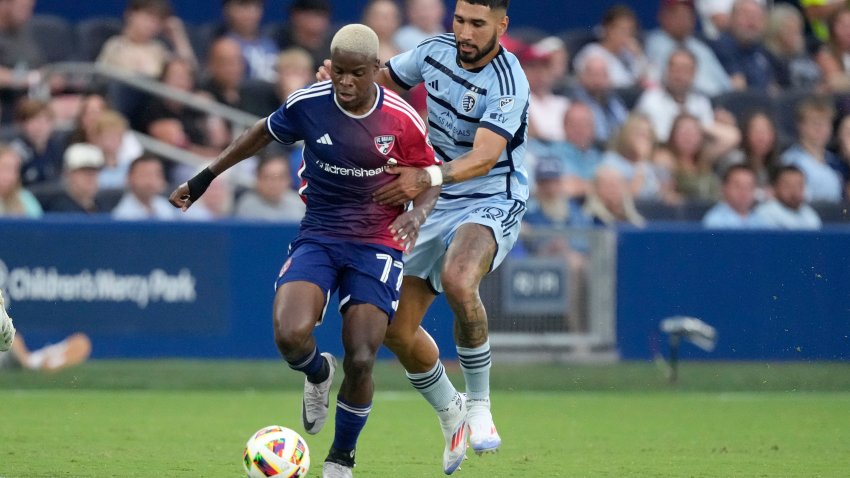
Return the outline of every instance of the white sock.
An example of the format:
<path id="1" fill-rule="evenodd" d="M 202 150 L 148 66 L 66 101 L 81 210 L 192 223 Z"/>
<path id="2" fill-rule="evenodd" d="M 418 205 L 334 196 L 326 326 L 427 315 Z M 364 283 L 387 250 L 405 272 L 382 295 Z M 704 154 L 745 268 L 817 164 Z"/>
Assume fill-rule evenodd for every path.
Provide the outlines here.
<path id="1" fill-rule="evenodd" d="M 412 373 L 406 372 L 407 377 L 411 383 L 423 396 L 432 406 L 437 412 L 446 409 L 454 397 L 457 393 L 457 391 L 447 376 L 442 363 L 438 360 L 434 367 L 427 372 L 421 373 Z"/>
<path id="2" fill-rule="evenodd" d="M 470 401 L 489 399 L 489 381 L 491 362 L 491 357 L 489 340 L 482 345 L 474 348 L 456 347 L 459 359 L 466 383 L 467 396 Z"/>

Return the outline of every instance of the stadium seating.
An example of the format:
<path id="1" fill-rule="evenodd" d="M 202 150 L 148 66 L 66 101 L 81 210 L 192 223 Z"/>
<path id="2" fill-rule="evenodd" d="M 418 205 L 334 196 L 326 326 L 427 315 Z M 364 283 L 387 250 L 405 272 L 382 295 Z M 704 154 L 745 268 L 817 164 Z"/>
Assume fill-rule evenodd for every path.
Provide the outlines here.
<path id="1" fill-rule="evenodd" d="M 38 45 L 44 53 L 46 63 L 52 63 L 66 61 L 73 59 L 76 45 L 76 35 L 73 27 L 69 21 L 61 17 L 52 15 L 36 15 L 30 21 L 29 26 Z"/>
<path id="2" fill-rule="evenodd" d="M 77 49 L 79 60 L 88 62 L 95 61 L 104 43 L 111 37 L 120 33 L 122 26 L 122 20 L 112 17 L 93 17 L 79 22 L 76 27 L 76 32 L 78 44 Z"/>

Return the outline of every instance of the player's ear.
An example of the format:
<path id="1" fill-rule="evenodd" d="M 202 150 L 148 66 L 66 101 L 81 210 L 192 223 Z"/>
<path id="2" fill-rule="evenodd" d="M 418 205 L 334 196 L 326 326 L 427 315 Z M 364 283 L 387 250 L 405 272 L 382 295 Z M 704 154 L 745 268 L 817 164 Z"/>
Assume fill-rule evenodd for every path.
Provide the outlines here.
<path id="1" fill-rule="evenodd" d="M 507 30 L 509 23 L 509 17 L 506 15 L 504 15 L 497 24 L 497 32 L 498 36 L 501 36 L 505 34 Z"/>
<path id="2" fill-rule="evenodd" d="M 378 58 L 376 58 L 374 62 L 374 66 L 375 72 L 379 71 L 381 67 L 380 59 Z"/>

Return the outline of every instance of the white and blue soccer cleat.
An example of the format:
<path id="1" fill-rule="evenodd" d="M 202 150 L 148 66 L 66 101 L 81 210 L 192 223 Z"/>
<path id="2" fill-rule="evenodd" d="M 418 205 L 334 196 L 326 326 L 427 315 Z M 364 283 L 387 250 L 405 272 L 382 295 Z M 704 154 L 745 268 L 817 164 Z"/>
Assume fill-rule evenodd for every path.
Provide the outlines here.
<path id="1" fill-rule="evenodd" d="M 4 352 L 9 350 L 14 340 L 16 331 L 11 318 L 6 311 L 2 290 L 0 290 L 0 352 Z"/>
<path id="2" fill-rule="evenodd" d="M 449 475 L 456 471 L 466 457 L 467 439 L 467 418 L 466 399 L 464 395 L 457 393 L 446 410 L 442 410 L 438 412 L 441 427 L 445 440 L 445 446 L 443 456 L 443 470 L 445 474 Z"/>
<path id="3" fill-rule="evenodd" d="M 473 400 L 471 399 L 467 401 L 468 410 L 469 436 L 470 445 L 477 456 L 478 455 L 497 452 L 501 444 L 501 440 L 494 424 L 490 410 L 490 399 L 479 399 Z"/>
<path id="4" fill-rule="evenodd" d="M 304 393 L 302 401 L 302 423 L 307 434 L 317 434 L 322 428 L 328 416 L 329 404 L 329 397 L 330 389 L 332 385 L 336 366 L 336 359 L 329 353 L 326 352 L 321 354 L 328 361 L 329 373 L 327 379 L 320 383 L 316 384 L 312 383 L 305 377 Z"/>

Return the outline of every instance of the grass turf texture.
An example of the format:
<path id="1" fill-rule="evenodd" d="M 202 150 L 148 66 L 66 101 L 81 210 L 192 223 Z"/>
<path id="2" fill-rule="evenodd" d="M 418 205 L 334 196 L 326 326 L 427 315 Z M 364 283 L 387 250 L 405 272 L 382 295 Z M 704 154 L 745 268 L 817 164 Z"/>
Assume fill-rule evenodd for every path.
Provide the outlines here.
<path id="1" fill-rule="evenodd" d="M 505 445 L 496 456 L 477 457 L 471 453 L 456 475 L 462 478 L 523 476 L 544 477 L 847 477 L 850 458 L 850 364 L 746 364 L 684 363 L 677 386 L 669 386 L 653 364 L 628 363 L 601 367 L 537 367 L 497 364 L 493 373 L 493 408 Z M 243 443 L 255 430 L 272 423 L 300 430 L 300 377 L 277 362 L 153 361 L 135 362 L 97 361 L 54 375 L 19 372 L 0 374 L 0 477 L 242 477 L 240 460 Z M 443 477 L 440 467 L 442 440 L 434 413 L 420 396 L 412 391 L 394 361 L 378 365 L 375 407 L 359 445 L 356 477 Z M 331 422 L 318 436 L 306 435 L 313 462 L 310 477 L 321 476 L 321 464 L 332 438 Z M 462 382 L 455 368 L 450 374 L 456 383 Z"/>

